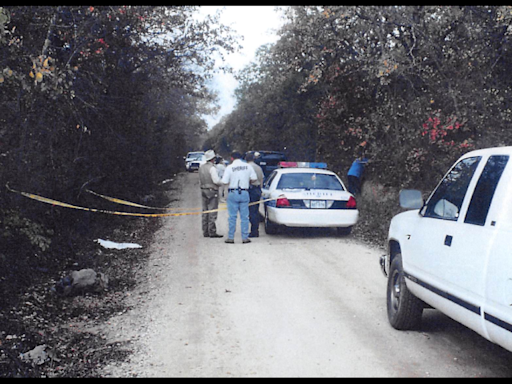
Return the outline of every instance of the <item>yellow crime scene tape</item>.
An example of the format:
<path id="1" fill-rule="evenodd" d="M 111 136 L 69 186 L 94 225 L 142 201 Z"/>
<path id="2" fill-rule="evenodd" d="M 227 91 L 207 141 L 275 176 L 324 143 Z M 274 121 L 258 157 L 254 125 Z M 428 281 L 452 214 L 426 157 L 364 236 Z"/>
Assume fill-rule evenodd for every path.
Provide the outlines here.
<path id="1" fill-rule="evenodd" d="M 102 198 L 112 202 L 125 205 L 130 206 L 146 209 L 161 210 L 179 210 L 183 209 L 196 210 L 201 210 L 201 208 L 182 208 L 160 207 L 153 207 L 139 204 L 124 200 L 119 199 L 117 198 L 111 197 L 97 193 L 86 188 L 86 192 Z"/>
<path id="2" fill-rule="evenodd" d="M 197 215 L 216 212 L 227 209 L 227 207 L 223 207 L 213 210 L 189 212 L 169 213 L 137 213 L 114 211 L 92 208 L 78 206 L 62 202 L 34 194 L 16 190 L 10 188 L 8 184 L 6 184 L 6 188 L 10 191 L 34 200 L 56 206 L 92 212 L 116 215 L 142 217 L 159 217 L 176 216 Z M 103 195 L 87 190 L 89 192 L 103 198 L 116 203 L 136 207 L 150 209 L 173 209 L 171 208 L 162 208 L 150 207 L 127 201 Z M 257 202 L 250 203 L 249 205 L 253 205 L 277 199 L 278 198 L 270 198 L 272 199 L 261 200 Z M 197 209 L 199 208 L 187 208 L 189 209 Z M 186 208 L 180 208 L 183 209 L 188 209 Z"/>

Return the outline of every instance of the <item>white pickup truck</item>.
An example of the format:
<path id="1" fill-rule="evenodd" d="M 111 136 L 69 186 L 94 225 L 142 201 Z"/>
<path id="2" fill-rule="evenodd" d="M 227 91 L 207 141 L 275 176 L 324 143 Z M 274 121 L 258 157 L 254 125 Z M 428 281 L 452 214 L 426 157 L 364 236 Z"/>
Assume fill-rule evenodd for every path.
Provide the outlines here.
<path id="1" fill-rule="evenodd" d="M 414 329 L 420 324 L 423 308 L 433 307 L 507 350 L 512 351 L 512 160 L 512 146 L 472 151 L 462 156 L 450 169 L 425 202 L 418 190 L 403 190 L 400 194 L 400 203 L 403 208 L 412 209 L 395 216 L 390 223 L 387 254 L 381 258 L 381 267 L 388 278 L 387 291 L 387 310 L 390 323 L 396 329 Z"/>

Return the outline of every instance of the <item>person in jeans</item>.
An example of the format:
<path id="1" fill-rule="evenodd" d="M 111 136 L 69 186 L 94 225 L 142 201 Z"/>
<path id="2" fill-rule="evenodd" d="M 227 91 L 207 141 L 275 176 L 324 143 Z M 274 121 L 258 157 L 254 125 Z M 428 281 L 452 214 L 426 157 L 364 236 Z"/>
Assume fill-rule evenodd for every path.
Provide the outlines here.
<path id="1" fill-rule="evenodd" d="M 258 152 L 254 153 L 251 152 L 246 155 L 246 160 L 249 165 L 253 167 L 257 176 L 257 180 L 250 185 L 249 190 L 250 204 L 249 209 L 250 231 L 249 237 L 259 237 L 259 225 L 260 221 L 259 210 L 259 203 L 257 203 L 261 198 L 261 186 L 263 182 L 264 175 L 261 167 L 253 161 L 255 157 L 260 154 Z"/>
<path id="2" fill-rule="evenodd" d="M 352 164 L 348 172 L 348 188 L 349 192 L 355 196 L 361 194 L 361 185 L 364 168 L 365 164 L 369 161 L 365 158 L 357 158 Z"/>
<path id="3" fill-rule="evenodd" d="M 199 168 L 199 177 L 202 201 L 202 212 L 206 211 L 217 210 L 219 201 L 218 191 L 221 180 L 218 175 L 217 169 L 214 165 L 216 156 L 213 150 L 209 150 L 205 152 L 205 157 L 206 163 L 201 165 Z M 204 237 L 217 238 L 224 237 L 221 235 L 217 234 L 216 227 L 217 212 L 202 213 L 202 228 Z"/>
<path id="4" fill-rule="evenodd" d="M 229 223 L 228 237 L 224 242 L 234 244 L 234 238 L 238 213 L 240 213 L 242 243 L 250 243 L 249 234 L 249 195 L 248 190 L 251 182 L 257 181 L 257 177 L 255 171 L 251 166 L 241 159 L 242 157 L 241 152 L 235 151 L 231 154 L 232 163 L 227 166 L 221 182 L 227 184 L 228 188 L 227 206 L 228 212 L 228 225 Z"/>

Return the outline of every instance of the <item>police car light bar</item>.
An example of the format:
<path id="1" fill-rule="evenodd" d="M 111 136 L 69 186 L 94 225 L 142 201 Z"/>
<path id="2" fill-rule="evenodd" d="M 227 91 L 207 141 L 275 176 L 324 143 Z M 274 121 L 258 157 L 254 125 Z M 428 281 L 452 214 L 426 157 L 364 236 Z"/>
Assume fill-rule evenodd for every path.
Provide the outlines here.
<path id="1" fill-rule="evenodd" d="M 282 168 L 310 168 L 327 169 L 327 164 L 322 162 L 279 162 L 279 166 Z"/>

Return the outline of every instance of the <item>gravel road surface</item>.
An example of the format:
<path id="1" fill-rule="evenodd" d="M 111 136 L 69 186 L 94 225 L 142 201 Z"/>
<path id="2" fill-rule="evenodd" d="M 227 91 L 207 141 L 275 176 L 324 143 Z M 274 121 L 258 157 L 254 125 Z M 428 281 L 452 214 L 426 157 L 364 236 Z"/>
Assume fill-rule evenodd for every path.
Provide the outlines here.
<path id="1" fill-rule="evenodd" d="M 156 234 L 151 251 L 151 256 L 136 290 L 131 293 L 131 310 L 111 320 L 105 327 L 111 340 L 127 340 L 134 352 L 129 361 L 118 366 L 106 366 L 104 376 L 135 377 L 510 377 L 512 373 L 512 354 L 489 342 L 435 310 L 425 310 L 423 327 L 420 331 L 402 332 L 392 329 L 387 320 L 385 305 L 386 280 L 380 270 L 378 259 L 383 250 L 366 246 L 352 236 L 338 236 L 331 230 L 291 229 L 274 236 L 266 235 L 261 224 L 260 235 L 249 244 L 242 244 L 238 227 L 234 244 L 225 244 L 224 239 L 202 238 L 200 215 L 166 218 L 163 226 Z M 177 201 L 173 206 L 191 208 L 200 206 L 198 174 L 181 173 L 174 184 Z M 221 211 L 217 221 L 219 234 L 227 234 L 227 211 Z"/>

